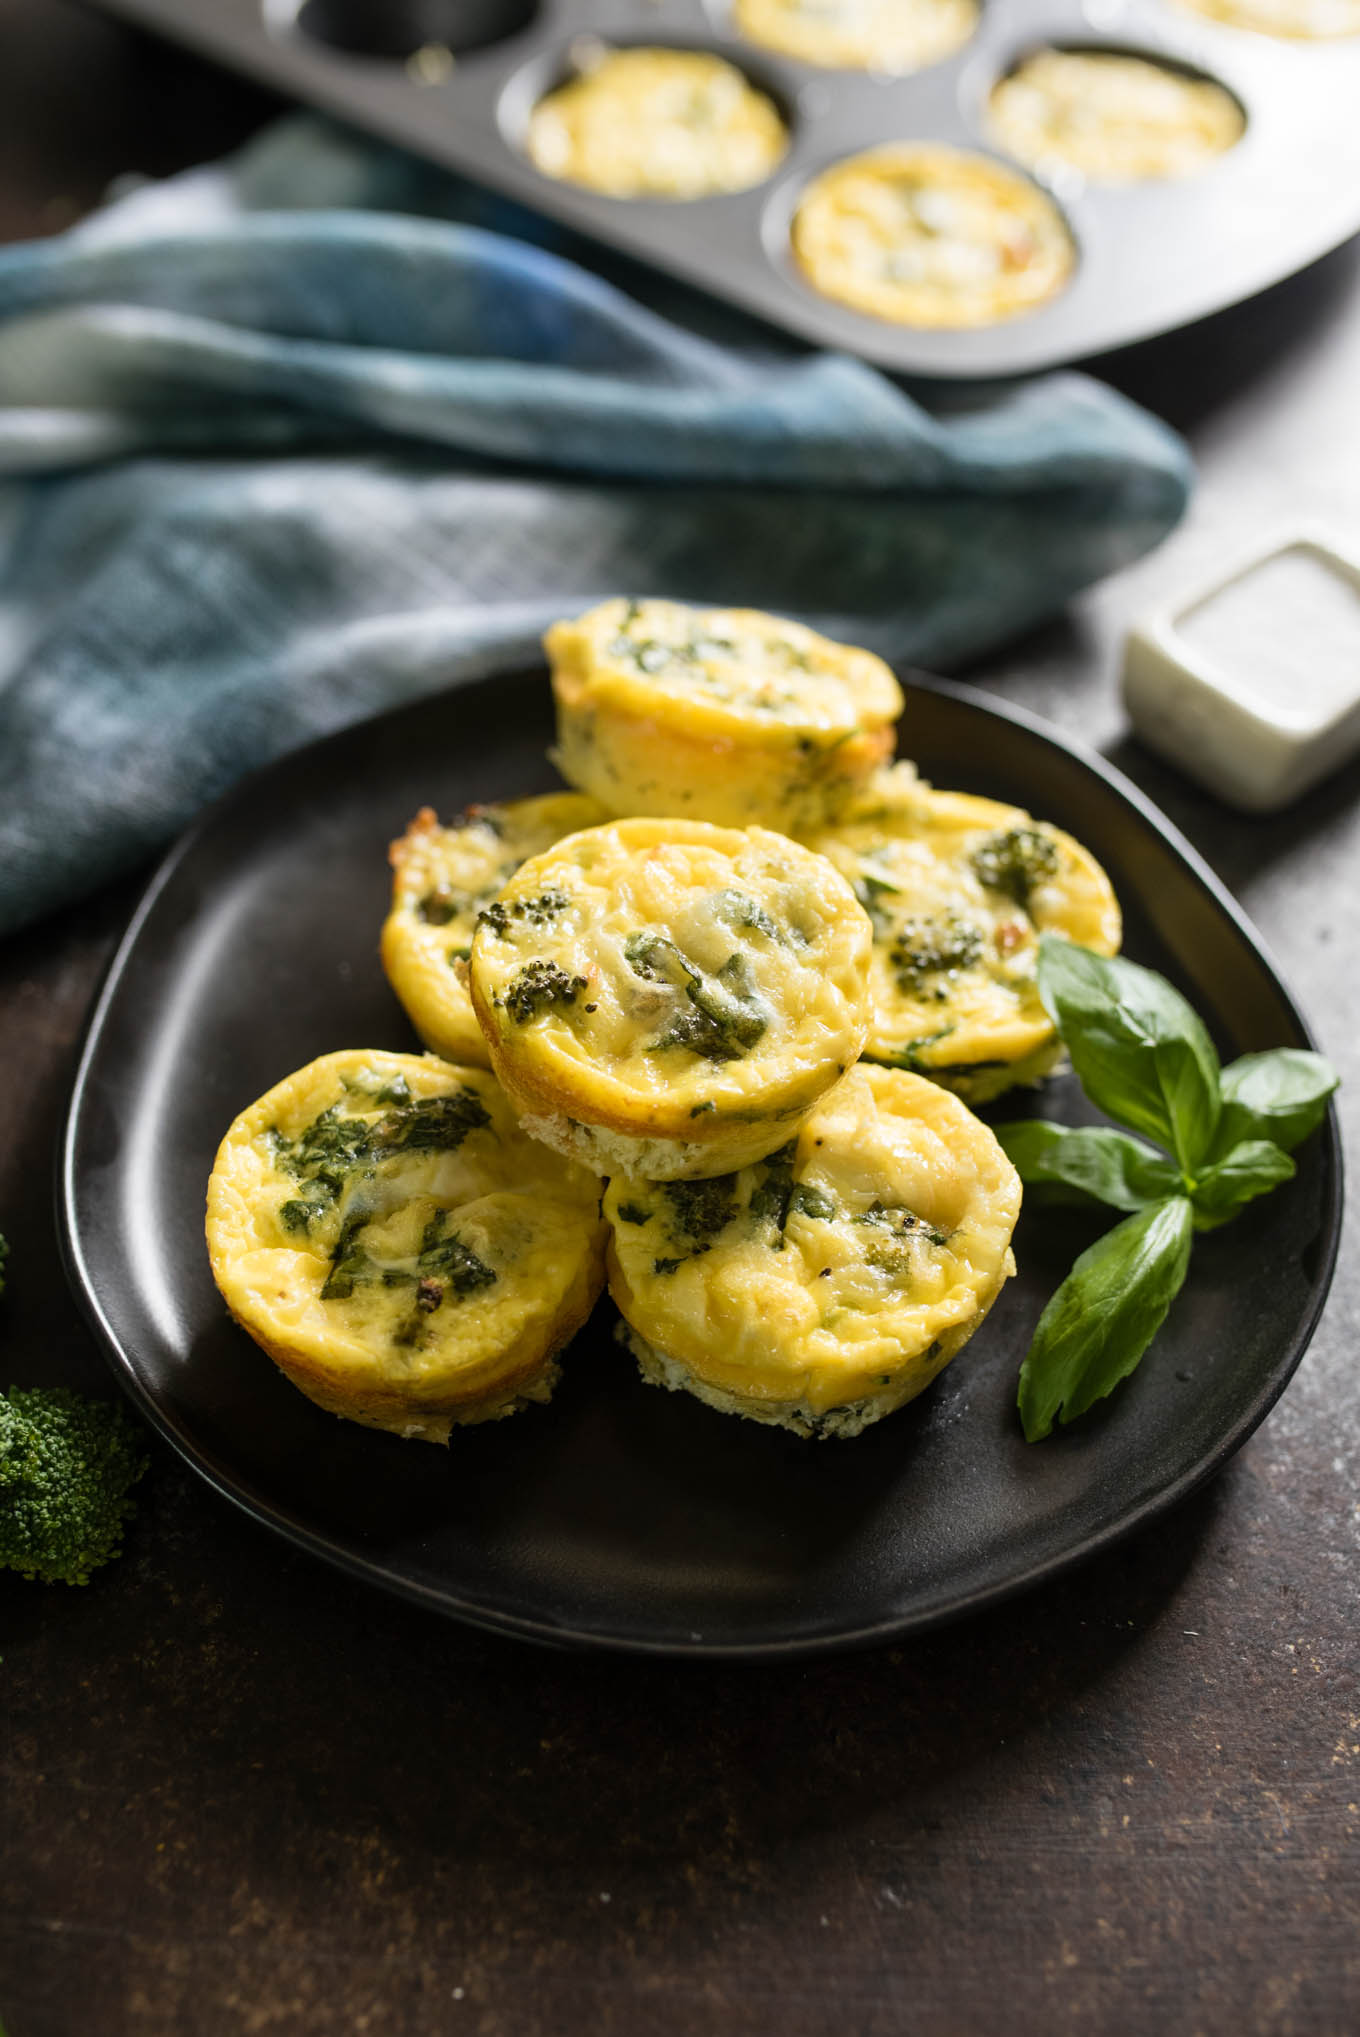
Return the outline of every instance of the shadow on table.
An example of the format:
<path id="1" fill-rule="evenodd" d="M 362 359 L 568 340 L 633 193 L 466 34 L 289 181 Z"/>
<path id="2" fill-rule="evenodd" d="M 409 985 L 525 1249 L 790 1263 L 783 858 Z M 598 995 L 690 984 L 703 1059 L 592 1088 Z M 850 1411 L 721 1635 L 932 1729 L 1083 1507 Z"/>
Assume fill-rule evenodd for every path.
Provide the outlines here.
<path id="1" fill-rule="evenodd" d="M 0 1594 L 10 1647 L 44 1625 L 52 1642 L 69 1619 L 110 1629 L 81 1637 L 86 1658 L 107 1663 L 100 1702 L 126 1720 L 155 1717 L 155 1763 L 182 1770 L 189 1747 L 201 1804 L 232 1807 L 218 1867 L 268 1884 L 281 1857 L 322 1868 L 341 1834 L 380 1834 L 383 1851 L 412 1871 L 422 1862 L 475 1859 L 480 1885 L 551 1888 L 566 1872 L 585 1887 L 755 1874 L 804 1833 L 854 1828 L 891 1809 L 899 1855 L 905 1830 L 925 1843 L 991 1777 L 1049 1800 L 1044 1757 L 1026 1744 L 1061 1727 L 1065 1785 L 1127 1759 L 1110 1745 L 1109 1714 L 1129 1704 L 1128 1676 L 1217 1526 L 1237 1471 L 1234 1466 L 1145 1533 L 1056 1582 L 966 1622 L 876 1651 L 795 1665 L 729 1665 L 553 1653 L 460 1627 L 373 1592 L 265 1538 L 168 1461 L 161 1465 L 120 1578 L 70 1596 Z M 192 1604 L 182 1598 L 191 1553 L 164 1542 L 178 1521 L 212 1560 Z M 83 1716 L 89 1696 L 52 1691 L 51 1706 Z M 1096 1694 L 1118 1673 L 1126 1687 L 1122 1702 Z M 141 1641 L 129 1657 L 122 1626 L 134 1614 Z"/>
<path id="2" fill-rule="evenodd" d="M 1095 375 L 1158 414 L 1176 429 L 1188 433 L 1266 376 L 1288 368 L 1296 355 L 1321 345 L 1332 322 L 1341 317 L 1360 289 L 1360 240 L 1352 240 L 1269 290 L 1183 329 L 1102 357 L 1088 364 Z"/>
<path id="3" fill-rule="evenodd" d="M 1360 238 L 1356 238 L 1268 290 L 1192 324 L 1139 343 L 1073 364 L 1156 414 L 1176 430 L 1189 435 L 1267 378 L 1299 367 L 1304 356 L 1327 341 L 1332 326 L 1346 316 L 1360 288 Z M 996 384 L 903 378 L 908 389 L 932 409 L 949 415 L 965 413 L 994 400 Z"/>

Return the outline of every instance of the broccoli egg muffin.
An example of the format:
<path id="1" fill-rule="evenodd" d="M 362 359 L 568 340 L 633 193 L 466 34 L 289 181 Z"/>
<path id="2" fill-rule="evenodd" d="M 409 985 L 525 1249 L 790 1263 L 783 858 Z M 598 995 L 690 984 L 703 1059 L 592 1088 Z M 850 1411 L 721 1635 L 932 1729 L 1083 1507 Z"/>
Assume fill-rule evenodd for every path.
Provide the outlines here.
<path id="1" fill-rule="evenodd" d="M 868 1024 L 867 983 L 873 929 L 847 882 L 824 860 L 776 833 L 640 818 L 583 831 L 525 864 L 481 917 L 472 945 L 469 986 L 495 1071 L 532 1134 L 604 1174 L 622 1170 L 656 1179 L 703 1176 L 744 1165 L 778 1147 L 859 1054 Z"/>
<path id="2" fill-rule="evenodd" d="M 740 190 L 764 181 L 784 155 L 788 141 L 785 124 L 773 102 L 724 59 L 700 51 L 639 47 L 601 51 L 600 60 L 543 98 L 531 112 L 526 147 L 535 166 L 546 175 L 616 197 L 691 200 L 714 193 Z"/>
<path id="3" fill-rule="evenodd" d="M 304 1394 L 332 1413 L 404 1436 L 446 1443 L 452 1425 L 495 1419 L 550 1396 L 558 1375 L 556 1354 L 586 1318 L 602 1285 L 604 1229 L 599 1214 L 600 1181 L 523 1134 L 506 1099 L 489 1073 L 424 1057 L 353 1049 L 324 1056 L 280 1083 L 236 1118 L 221 1145 L 209 1184 L 206 1230 L 213 1276 L 234 1318 Z"/>
<path id="4" fill-rule="evenodd" d="M 1032 165 L 1063 163 L 1094 181 L 1117 183 L 1190 175 L 1236 144 L 1246 127 L 1242 109 L 1231 93 L 1207 77 L 1191 75 L 1163 64 L 1115 52 L 1048 48 L 1034 52 L 995 85 L 990 102 L 991 123 L 998 140 L 1021 160 Z"/>
<path id="5" fill-rule="evenodd" d="M 567 779 L 617 813 L 676 814 L 729 826 L 757 824 L 789 832 L 829 820 L 893 750 L 893 724 L 905 702 L 890 669 L 874 653 L 830 641 L 803 625 L 749 610 L 695 609 L 674 601 L 613 599 L 572 621 L 556 622 L 545 635 L 558 718 L 557 764 Z"/>
<path id="6" fill-rule="evenodd" d="M 1360 32 L 1360 0 L 1179 0 L 1181 4 L 1216 21 L 1280 39 L 1299 40 L 1328 40 L 1353 36 Z"/>
<path id="7" fill-rule="evenodd" d="M 715 1179 L 658 1183 L 616 1177 L 606 1190 L 609 1284 L 646 1380 L 692 1394 L 719 1409 L 817 1438 L 852 1436 L 921 1392 L 980 1325 L 1014 1266 L 1009 1244 L 1021 1203 L 1020 1180 L 994 1136 L 956 1097 L 909 1073 L 861 1064 L 830 1092 L 787 1145 L 758 1164 Z"/>
<path id="8" fill-rule="evenodd" d="M 575 793 L 557 793 L 500 804 L 471 806 L 452 826 L 442 827 L 432 809 L 422 809 L 389 851 L 394 873 L 392 906 L 381 935 L 381 959 L 392 986 L 424 1044 L 446 1060 L 489 1066 L 489 1056 L 459 968 L 468 958 L 477 916 L 524 860 L 567 835 L 608 818 L 598 803 Z"/>
<path id="9" fill-rule="evenodd" d="M 792 249 L 807 281 L 822 294 L 875 317 L 921 328 L 968 328 L 993 324 L 1036 309 L 1064 289 L 1075 267 L 1075 249 L 1063 216 L 1050 198 L 1031 180 L 991 158 L 929 141 L 882 146 L 838 162 L 813 180 L 800 198 L 792 226 Z"/>
<path id="10" fill-rule="evenodd" d="M 1105 955 L 1117 953 L 1122 932 L 1119 908 L 1107 876 L 1089 852 L 1068 835 L 1018 809 L 988 799 L 930 789 L 907 765 L 888 770 L 839 827 L 809 838 L 851 883 L 873 920 L 872 1021 L 864 1054 L 876 1062 L 914 1070 L 978 1104 L 1016 1085 L 1038 1082 L 1057 1063 L 1061 1045 L 1039 998 L 1036 977 L 1038 934 L 1049 929 Z"/>
<path id="11" fill-rule="evenodd" d="M 823 67 L 872 69 L 880 72 L 907 73 L 939 61 L 965 44 L 976 31 L 979 10 L 975 0 L 734 0 L 733 23 L 745 37 L 788 56 Z"/>

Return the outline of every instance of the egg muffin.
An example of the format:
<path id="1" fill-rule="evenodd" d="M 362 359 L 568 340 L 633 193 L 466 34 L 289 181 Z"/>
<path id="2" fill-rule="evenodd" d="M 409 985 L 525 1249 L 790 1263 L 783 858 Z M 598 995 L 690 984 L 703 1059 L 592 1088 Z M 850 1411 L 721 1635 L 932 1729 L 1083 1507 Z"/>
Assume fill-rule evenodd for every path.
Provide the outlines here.
<path id="1" fill-rule="evenodd" d="M 888 770 L 839 827 L 809 839 L 849 880 L 873 920 L 872 1021 L 864 1054 L 874 1061 L 918 1072 L 977 1104 L 1046 1075 L 1060 1058 L 1060 1043 L 1039 998 L 1036 976 L 1039 933 L 1048 929 L 1108 956 L 1118 951 L 1122 932 L 1119 908 L 1107 875 L 1089 853 L 1066 833 L 998 801 L 931 789 L 906 765 Z"/>
<path id="2" fill-rule="evenodd" d="M 546 631 L 558 725 L 557 763 L 567 780 L 617 813 L 683 816 L 729 826 L 761 825 L 789 833 L 828 820 L 893 750 L 893 725 L 905 702 L 890 669 L 874 653 L 830 641 L 803 625 L 750 610 L 696 609 L 674 601 L 614 599 Z"/>
<path id="3" fill-rule="evenodd" d="M 459 968 L 468 958 L 477 916 L 525 859 L 542 851 L 567 834 L 607 819 L 604 808 L 578 793 L 556 793 L 494 805 L 471 806 L 452 826 L 441 826 L 432 808 L 422 809 L 389 851 L 394 871 L 392 907 L 381 933 L 381 959 L 393 988 L 425 1045 L 446 1060 L 489 1067 L 489 1055 Z"/>
<path id="4" fill-rule="evenodd" d="M 326 1055 L 284 1080 L 235 1119 L 218 1152 L 209 1185 L 206 1230 L 213 1275 L 232 1315 L 303 1393 L 332 1413 L 403 1436 L 446 1443 L 452 1425 L 496 1419 L 549 1396 L 558 1376 L 556 1354 L 586 1318 L 602 1285 L 604 1236 L 597 1178 L 527 1137 L 490 1073 L 426 1057 L 353 1049 Z"/>
<path id="5" fill-rule="evenodd" d="M 868 69 L 902 75 L 936 62 L 963 46 L 976 31 L 979 13 L 977 0 L 734 0 L 733 21 L 743 36 L 785 55 L 822 67 Z"/>
<path id="6" fill-rule="evenodd" d="M 1180 4 L 1222 23 L 1280 39 L 1297 40 L 1325 40 L 1345 38 L 1360 33 L 1360 0 L 1180 0 Z"/>
<path id="7" fill-rule="evenodd" d="M 1075 266 L 1075 248 L 1060 210 L 1034 182 L 990 157 L 928 141 L 881 146 L 838 162 L 811 181 L 797 204 L 792 227 L 792 248 L 805 278 L 819 293 L 874 317 L 920 328 L 957 329 L 990 325 L 1036 309 L 1065 289 Z"/>
<path id="8" fill-rule="evenodd" d="M 1197 171 L 1239 141 L 1246 125 L 1238 100 L 1211 79 L 1119 52 L 1046 48 L 1034 52 L 997 83 L 990 97 L 990 120 L 998 140 L 1021 160 L 1034 166 L 1061 162 L 1097 182 L 1119 183 L 1183 176 Z"/>
<path id="9" fill-rule="evenodd" d="M 616 1177 L 606 1190 L 609 1282 L 645 1379 L 691 1393 L 716 1408 L 817 1438 L 852 1436 L 921 1392 L 979 1327 L 1014 1265 L 1009 1245 L 1021 1202 L 1020 1180 L 994 1136 L 956 1097 L 910 1073 L 860 1064 L 816 1108 L 790 1143 L 763 1161 L 717 1179 L 662 1184 Z"/>
<path id="10" fill-rule="evenodd" d="M 868 1022 L 867 983 L 873 929 L 848 884 L 823 858 L 766 830 L 722 830 L 703 823 L 638 818 L 583 831 L 526 863 L 479 919 L 469 967 L 473 1007 L 486 1035 L 493 1067 L 531 1134 L 604 1174 L 622 1170 L 660 1180 L 716 1174 L 758 1159 L 779 1145 L 860 1053 Z"/>
<path id="11" fill-rule="evenodd" d="M 639 47 L 609 50 L 601 46 L 598 61 L 541 99 L 530 115 L 526 143 L 529 156 L 543 174 L 616 197 L 691 200 L 715 193 L 745 189 L 766 179 L 787 150 L 788 132 L 775 104 L 728 61 L 702 51 Z"/>

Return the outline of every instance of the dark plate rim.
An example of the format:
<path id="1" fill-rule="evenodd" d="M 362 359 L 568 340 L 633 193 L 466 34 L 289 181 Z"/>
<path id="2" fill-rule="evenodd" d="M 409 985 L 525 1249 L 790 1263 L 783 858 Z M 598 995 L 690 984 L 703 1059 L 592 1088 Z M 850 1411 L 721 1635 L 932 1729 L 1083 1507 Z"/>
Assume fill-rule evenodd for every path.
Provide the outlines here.
<path id="1" fill-rule="evenodd" d="M 574 1628 L 475 1602 L 396 1574 L 282 1510 L 199 1445 L 146 1387 L 105 1314 L 78 1236 L 76 1154 L 88 1091 L 105 1021 L 147 919 L 179 870 L 225 815 L 250 798 L 258 784 L 299 759 L 352 743 L 355 731 L 408 713 L 410 702 L 345 726 L 258 767 L 208 806 L 168 850 L 150 877 L 103 972 L 88 1014 L 59 1144 L 55 1184 L 58 1239 L 67 1282 L 116 1379 L 151 1425 L 220 1496 L 297 1547 L 369 1585 L 486 1631 L 554 1647 L 692 1660 L 796 1660 L 866 1649 L 950 1623 L 1029 1591 L 1115 1546 L 1185 1499 L 1219 1470 L 1267 1417 L 1300 1364 L 1325 1307 L 1340 1247 L 1344 1160 L 1334 1103 L 1320 1129 L 1326 1161 L 1321 1218 L 1322 1243 L 1306 1309 L 1258 1391 L 1205 1456 L 1178 1472 L 1118 1519 L 1063 1550 L 986 1586 L 885 1620 L 834 1633 L 748 1642 L 639 1637 L 617 1629 Z M 1169 846 L 1269 974 L 1304 1046 L 1316 1048 L 1316 1039 L 1262 937 L 1210 866 L 1170 819 L 1128 778 L 1092 747 L 1061 732 L 1043 718 L 974 687 L 907 668 L 898 670 L 910 705 L 911 692 L 933 693 L 1030 735 L 1084 767 L 1136 823 Z M 516 666 L 448 690 L 499 681 L 534 668 Z"/>

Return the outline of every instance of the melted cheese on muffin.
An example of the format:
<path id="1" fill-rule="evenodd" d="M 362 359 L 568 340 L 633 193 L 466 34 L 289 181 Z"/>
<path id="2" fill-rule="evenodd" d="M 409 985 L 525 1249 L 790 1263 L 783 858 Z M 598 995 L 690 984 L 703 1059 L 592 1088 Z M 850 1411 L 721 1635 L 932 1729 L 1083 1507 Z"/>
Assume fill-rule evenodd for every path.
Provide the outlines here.
<path id="1" fill-rule="evenodd" d="M 903 709 L 902 692 L 888 667 L 872 653 L 833 642 L 798 623 L 747 610 L 697 609 L 672 601 L 615 599 L 549 629 L 545 637 L 558 716 L 557 762 L 565 777 L 617 813 L 675 814 L 731 826 L 758 824 L 790 832 L 829 819 L 892 751 L 892 724 Z"/>
<path id="2" fill-rule="evenodd" d="M 1106 51 L 1043 49 L 1029 56 L 994 87 L 989 110 L 995 135 L 1015 156 L 1032 165 L 1063 163 L 1095 181 L 1126 182 L 1188 175 L 1239 141 L 1246 124 L 1240 105 L 1228 91 L 1208 78 L 1191 76 L 1162 64 Z"/>
<path id="3" fill-rule="evenodd" d="M 473 806 L 452 826 L 441 827 L 432 808 L 423 809 L 389 850 L 394 873 L 392 907 L 381 934 L 381 957 L 390 982 L 424 1044 L 446 1060 L 489 1066 L 489 1057 L 459 968 L 469 956 L 478 913 L 487 906 L 523 862 L 569 834 L 608 817 L 596 802 L 575 793 L 559 793 L 494 805 Z"/>
<path id="4" fill-rule="evenodd" d="M 1118 951 L 1121 917 L 1108 877 L 1087 851 L 1067 834 L 1000 802 L 930 789 L 906 766 L 887 771 L 841 825 L 810 839 L 849 879 L 873 920 L 872 1024 L 864 1053 L 873 1060 L 914 1070 L 977 1103 L 1018 1084 L 1036 1082 L 1056 1064 L 1061 1046 L 1039 998 L 1036 977 L 1038 936 L 1046 928 L 1106 955 Z"/>
<path id="5" fill-rule="evenodd" d="M 941 60 L 969 41 L 979 21 L 976 0 L 735 0 L 733 16 L 736 27 L 749 39 L 794 58 L 824 67 L 869 69 L 893 73 L 907 73 Z"/>
<path id="6" fill-rule="evenodd" d="M 956 1098 L 911 1074 L 860 1064 L 828 1095 L 788 1146 L 758 1164 L 717 1179 L 663 1184 L 615 1178 L 603 1205 L 610 1225 L 609 1282 L 645 1377 L 660 1385 L 689 1391 L 715 1407 L 816 1437 L 852 1435 L 918 1394 L 976 1330 L 1014 1266 L 1009 1244 L 1022 1199 L 1019 1179 L 992 1133 Z"/>
<path id="7" fill-rule="evenodd" d="M 1300 40 L 1328 40 L 1360 35 L 1360 0 L 1180 0 L 1180 4 L 1222 23 L 1281 39 Z"/>
<path id="8" fill-rule="evenodd" d="M 991 324 L 1037 308 L 1064 288 L 1075 266 L 1075 249 L 1060 211 L 1035 183 L 991 158 L 924 141 L 879 147 L 838 163 L 811 181 L 799 202 L 792 227 L 793 250 L 808 281 L 821 293 L 873 316 L 923 328 L 966 328 Z"/>
<path id="9" fill-rule="evenodd" d="M 691 822 L 632 819 L 581 832 L 525 864 L 481 918 L 472 946 L 469 986 L 495 1071 L 534 1135 L 605 1173 L 622 1168 L 658 1179 L 712 1174 L 760 1157 L 781 1143 L 860 1052 L 868 1020 L 867 981 L 872 929 L 848 884 L 821 858 L 783 837 L 756 828 L 743 833 Z"/>
<path id="10" fill-rule="evenodd" d="M 358 1050 L 329 1054 L 281 1082 L 235 1120 L 220 1147 L 209 1184 L 206 1228 L 213 1275 L 233 1316 L 301 1390 L 328 1411 L 402 1435 L 447 1442 L 451 1425 L 493 1419 L 549 1397 L 558 1375 L 555 1354 L 585 1319 L 601 1287 L 603 1234 L 597 1179 L 526 1136 L 490 1074 L 417 1056 Z"/>
<path id="11" fill-rule="evenodd" d="M 544 174 L 620 198 L 694 199 L 712 193 L 740 190 L 764 181 L 785 153 L 789 137 L 777 108 L 731 64 L 704 52 L 648 48 L 607 50 L 596 64 L 540 100 L 530 116 L 526 146 L 531 159 Z"/>

